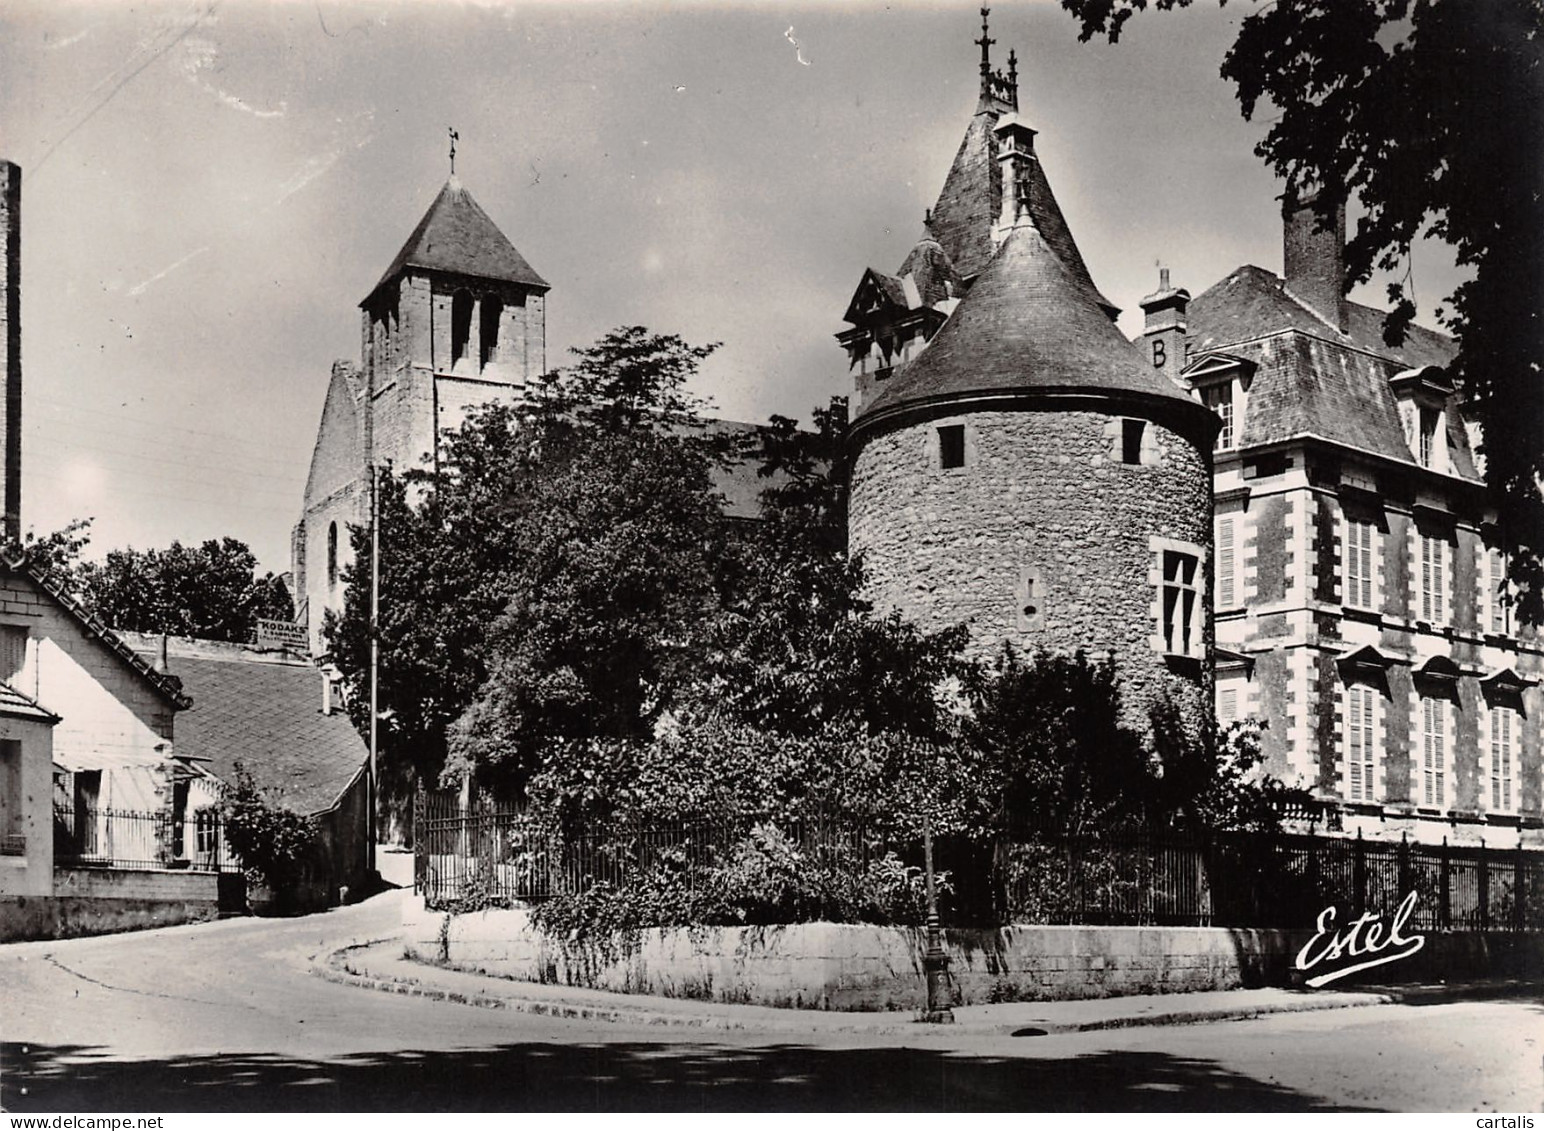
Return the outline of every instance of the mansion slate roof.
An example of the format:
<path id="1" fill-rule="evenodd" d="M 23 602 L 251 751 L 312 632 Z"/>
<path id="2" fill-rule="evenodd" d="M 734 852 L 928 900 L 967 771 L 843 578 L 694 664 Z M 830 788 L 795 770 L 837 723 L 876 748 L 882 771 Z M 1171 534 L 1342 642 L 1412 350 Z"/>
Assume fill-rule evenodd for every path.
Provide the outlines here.
<path id="1" fill-rule="evenodd" d="M 1223 353 L 1245 358 L 1255 366 L 1238 443 L 1245 448 L 1309 435 L 1411 466 L 1417 462 L 1405 436 L 1390 378 L 1404 370 L 1449 364 L 1457 350 L 1453 339 L 1427 328 L 1414 325 L 1402 345 L 1390 348 L 1382 339 L 1383 311 L 1347 301 L 1347 330 L 1341 333 L 1293 296 L 1279 277 L 1256 266 L 1243 266 L 1196 298 L 1188 309 L 1188 345 L 1193 366 L 1208 353 Z M 1467 434 L 1457 407 L 1450 406 L 1443 421 L 1452 473 L 1465 479 L 1479 478 Z"/>
<path id="2" fill-rule="evenodd" d="M 375 287 L 361 304 L 365 305 L 384 286 L 406 268 L 412 267 L 514 283 L 545 290 L 549 287 L 477 203 L 457 178 L 452 174 Z"/>
<path id="3" fill-rule="evenodd" d="M 1457 351 L 1452 338 L 1422 326 L 1412 325 L 1403 344 L 1394 348 L 1385 344 L 1382 336 L 1383 311 L 1347 300 L 1347 330 L 1343 334 L 1291 294 L 1282 278 L 1257 266 L 1242 266 L 1195 298 L 1188 307 L 1188 330 L 1191 353 L 1195 354 L 1289 329 L 1301 330 L 1398 362 L 1402 368 L 1450 364 Z"/>
<path id="4" fill-rule="evenodd" d="M 200 762 L 214 777 L 234 785 L 236 762 L 241 762 L 259 787 L 276 802 L 302 813 L 317 813 L 331 808 L 360 772 L 368 756 L 367 747 L 343 711 L 323 714 L 323 673 L 309 663 L 281 662 L 238 646 L 173 638 L 169 644 L 169 667 L 194 697 L 194 706 L 176 718 L 176 751 L 179 757 Z M 140 635 L 133 638 L 141 650 L 153 650 L 160 637 Z"/>
<path id="5" fill-rule="evenodd" d="M 1022 224 L 1011 231 L 988 266 L 926 348 L 888 382 L 879 395 L 863 407 L 860 418 L 917 401 L 1037 388 L 1128 392 L 1182 403 L 1196 410 L 1201 406 L 1147 364 L 1138 350 L 1125 339 L 1065 259 L 1035 225 Z"/>

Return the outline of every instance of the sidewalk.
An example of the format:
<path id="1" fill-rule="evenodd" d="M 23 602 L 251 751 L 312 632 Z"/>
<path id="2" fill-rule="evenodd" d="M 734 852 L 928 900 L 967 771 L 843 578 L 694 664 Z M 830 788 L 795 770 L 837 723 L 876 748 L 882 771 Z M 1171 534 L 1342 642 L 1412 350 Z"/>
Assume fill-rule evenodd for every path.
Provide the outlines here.
<path id="1" fill-rule="evenodd" d="M 1017 1002 L 956 1008 L 953 1026 L 923 1025 L 913 1014 L 800 1010 L 612 993 L 575 987 L 518 982 L 406 960 L 399 937 L 351 945 L 315 956 L 312 972 L 331 981 L 382 991 L 489 1008 L 560 1017 L 634 1025 L 794 1033 L 857 1033 L 891 1035 L 1006 1035 L 1033 1036 L 1134 1026 L 1183 1024 L 1251 1018 L 1268 1014 L 1387 1004 L 1398 999 L 1387 992 L 1297 991 L 1273 988 L 1048 1002 Z"/>

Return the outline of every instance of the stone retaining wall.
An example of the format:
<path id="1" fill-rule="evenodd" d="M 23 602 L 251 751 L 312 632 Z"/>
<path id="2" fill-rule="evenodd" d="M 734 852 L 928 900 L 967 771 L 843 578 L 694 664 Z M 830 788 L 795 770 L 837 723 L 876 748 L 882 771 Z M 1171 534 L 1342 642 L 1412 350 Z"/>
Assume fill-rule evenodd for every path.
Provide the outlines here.
<path id="1" fill-rule="evenodd" d="M 421 899 L 404 892 L 407 948 L 410 956 L 516 980 L 705 1000 L 840 1010 L 918 1009 L 924 1005 L 923 934 L 914 929 L 816 923 L 771 927 L 713 927 L 645 930 L 602 947 L 550 941 L 530 926 L 526 910 L 495 910 L 450 917 L 424 910 Z M 1014 926 L 998 929 L 945 930 L 956 1005 L 1012 1000 L 1056 1000 L 1293 984 L 1301 980 L 1290 965 L 1309 933 L 1215 928 Z M 1421 955 L 1368 972 L 1362 983 L 1491 977 L 1537 977 L 1544 973 L 1544 937 L 1536 933 L 1487 936 L 1459 932 L 1430 936 Z M 1358 983 L 1350 977 L 1333 985 L 1337 990 Z"/>
<path id="2" fill-rule="evenodd" d="M 178 871 L 136 871 L 105 869 L 55 869 L 53 896 L 0 898 L 0 941 L 71 937 L 150 928 L 215 919 L 219 913 L 218 878 L 214 873 Z"/>

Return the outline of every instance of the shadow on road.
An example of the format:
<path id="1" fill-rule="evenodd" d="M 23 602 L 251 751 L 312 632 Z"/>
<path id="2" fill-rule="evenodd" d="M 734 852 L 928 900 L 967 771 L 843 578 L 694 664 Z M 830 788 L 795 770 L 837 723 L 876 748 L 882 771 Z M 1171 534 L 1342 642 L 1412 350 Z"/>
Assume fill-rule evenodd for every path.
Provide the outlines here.
<path id="1" fill-rule="evenodd" d="M 1335 1110 L 1309 1095 L 1224 1070 L 1211 1061 L 1144 1051 L 1106 1051 L 1062 1059 L 991 1057 L 915 1048 L 835 1049 L 785 1044 L 757 1047 L 632 1043 L 574 1044 L 519 1043 L 476 1050 L 432 1050 L 353 1055 L 325 1060 L 298 1059 L 277 1054 L 192 1056 L 116 1061 L 93 1047 L 7 1043 L 0 1045 L 0 1106 L 11 1111 L 174 1111 L 495 1110 L 935 1110 L 1284 1111 Z"/>

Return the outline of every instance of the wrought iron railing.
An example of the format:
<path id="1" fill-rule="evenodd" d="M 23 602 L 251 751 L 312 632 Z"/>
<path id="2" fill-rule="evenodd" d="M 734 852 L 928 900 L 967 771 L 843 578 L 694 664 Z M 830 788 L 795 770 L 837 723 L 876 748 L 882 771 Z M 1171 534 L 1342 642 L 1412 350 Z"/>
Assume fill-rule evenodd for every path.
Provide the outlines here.
<path id="1" fill-rule="evenodd" d="M 1544 850 L 1293 834 L 1222 833 L 1204 836 L 1138 828 L 1076 837 L 1052 829 L 1028 829 L 1002 840 L 937 837 L 934 858 L 949 880 L 942 902 L 946 922 L 1213 926 L 1246 928 L 1299 928 L 1313 925 L 1321 909 L 1333 904 L 1354 916 L 1368 910 L 1391 916 L 1409 891 L 1418 893 L 1409 925 L 1420 930 L 1544 931 Z M 765 817 L 753 814 L 715 820 L 609 824 L 554 830 L 517 809 L 462 808 L 453 800 L 421 793 L 415 806 L 415 888 L 436 908 L 474 897 L 484 901 L 537 901 L 605 882 L 626 886 L 664 865 L 691 879 L 728 858 Z M 771 823 L 798 851 L 826 866 L 861 870 L 888 851 L 910 866 L 921 866 L 921 843 L 875 833 L 871 823 L 846 814 L 816 813 Z"/>
<path id="2" fill-rule="evenodd" d="M 55 864 L 65 866 L 144 870 L 176 868 L 206 871 L 240 871 L 239 863 L 232 859 L 225 845 L 218 810 L 209 808 L 181 815 L 168 811 L 143 811 L 55 806 L 53 815 Z"/>

